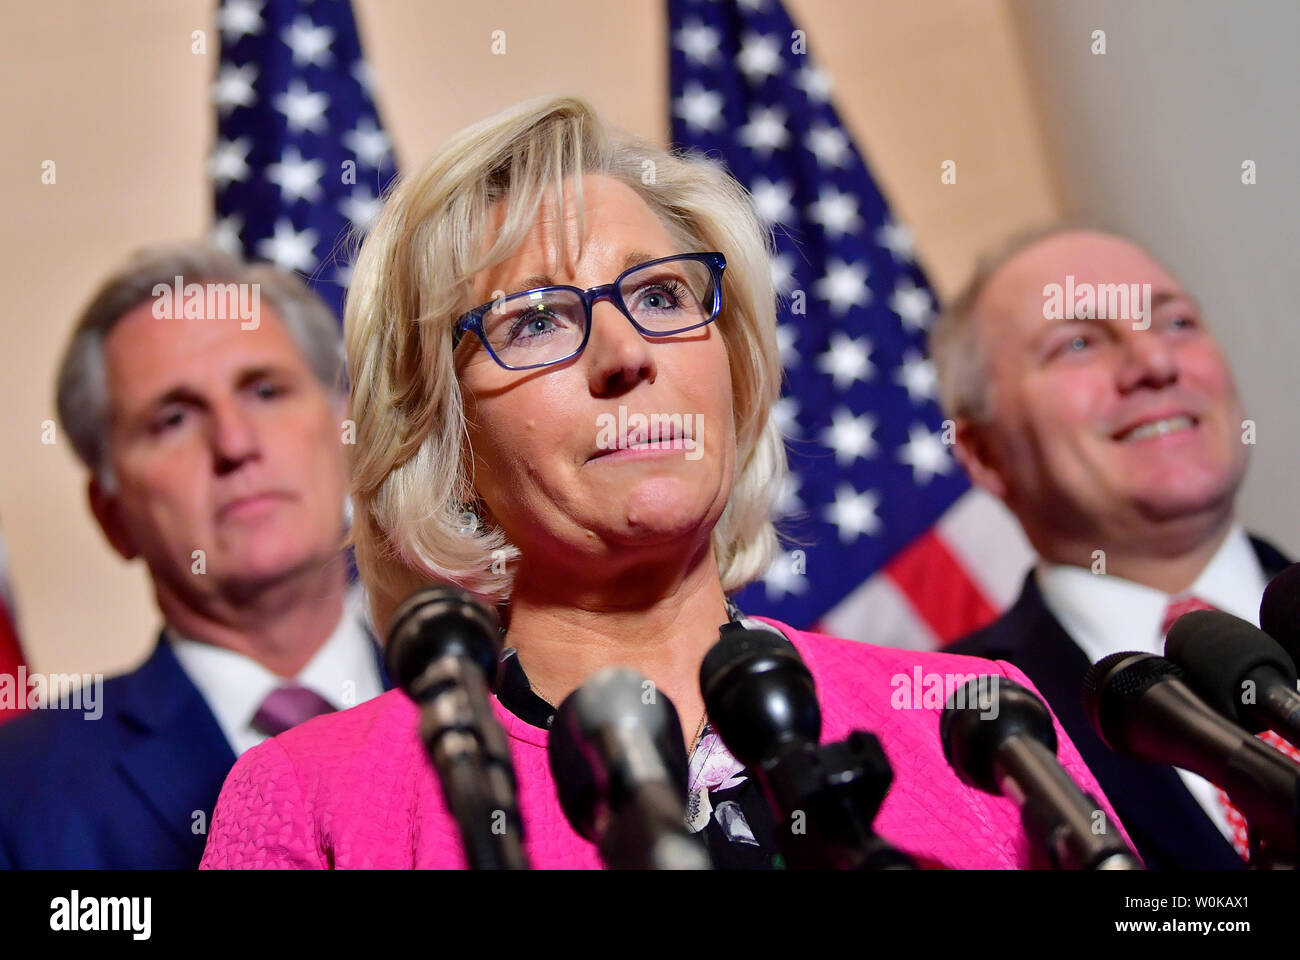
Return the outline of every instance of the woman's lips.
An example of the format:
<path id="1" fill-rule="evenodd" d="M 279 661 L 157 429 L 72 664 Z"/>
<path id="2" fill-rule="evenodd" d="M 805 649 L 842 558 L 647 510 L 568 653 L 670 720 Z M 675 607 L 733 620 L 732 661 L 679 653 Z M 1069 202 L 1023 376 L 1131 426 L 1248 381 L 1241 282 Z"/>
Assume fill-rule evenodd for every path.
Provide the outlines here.
<path id="1" fill-rule="evenodd" d="M 589 458 L 588 462 L 605 461 L 618 461 L 646 459 L 668 456 L 681 456 L 684 451 L 680 440 L 672 444 L 661 440 L 658 444 L 652 443 L 631 445 L 623 449 L 599 451 Z"/>

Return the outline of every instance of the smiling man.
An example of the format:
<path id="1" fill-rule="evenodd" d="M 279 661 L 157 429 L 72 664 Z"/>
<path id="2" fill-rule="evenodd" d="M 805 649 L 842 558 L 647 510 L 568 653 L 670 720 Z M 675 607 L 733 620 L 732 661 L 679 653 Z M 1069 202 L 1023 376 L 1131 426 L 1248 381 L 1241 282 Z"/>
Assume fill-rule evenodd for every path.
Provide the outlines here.
<path id="1" fill-rule="evenodd" d="M 1015 605 L 995 623 L 949 648 L 953 652 L 1011 661 L 1023 670 L 1049 701 L 1151 867 L 1224 868 L 1243 865 L 1229 842 L 1238 842 L 1238 819 L 1215 787 L 1189 773 L 1127 760 L 1109 751 L 1087 722 L 1081 703 L 1082 680 L 1090 664 L 1115 651 L 1163 652 L 1163 636 L 1176 615 L 1198 607 L 1215 607 L 1256 623 L 1263 588 L 1287 562 L 1272 546 L 1247 534 L 1234 516 L 1234 501 L 1245 474 L 1251 433 L 1230 370 L 1194 299 L 1172 275 L 1136 244 L 1110 233 L 1061 228 L 1019 241 L 986 263 L 930 333 L 944 412 L 956 423 L 957 455 L 975 483 L 999 497 L 1014 513 L 1040 557 Z M 1120 289 L 1141 291 L 1140 297 L 1106 295 Z"/>
<path id="2" fill-rule="evenodd" d="M 267 267 L 247 265 L 203 245 L 145 251 L 104 283 L 82 314 L 62 361 L 57 396 L 62 427 L 88 470 L 89 507 L 110 544 L 125 560 L 142 559 L 149 573 L 164 626 L 153 653 L 138 670 L 104 684 L 102 718 L 93 722 L 76 713 L 39 709 L 0 730 L 0 865 L 23 867 L 196 867 L 202 854 L 208 819 L 227 771 L 243 751 L 309 717 L 355 704 L 381 693 L 386 683 L 360 597 L 348 592 L 343 544 L 346 478 L 340 329 L 329 309 L 298 280 Z"/>

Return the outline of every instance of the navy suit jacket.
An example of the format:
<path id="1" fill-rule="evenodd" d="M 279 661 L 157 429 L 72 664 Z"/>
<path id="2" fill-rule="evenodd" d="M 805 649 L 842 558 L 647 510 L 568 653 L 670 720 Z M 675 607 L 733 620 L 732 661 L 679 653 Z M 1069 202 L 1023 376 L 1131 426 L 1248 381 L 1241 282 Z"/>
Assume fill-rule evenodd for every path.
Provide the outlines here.
<path id="1" fill-rule="evenodd" d="M 1149 869 L 1241 869 L 1244 863 L 1188 790 L 1174 769 L 1127 758 L 1110 750 L 1088 722 L 1082 700 L 1083 679 L 1091 663 L 1046 606 L 1031 570 L 1016 603 L 995 622 L 945 649 L 949 652 L 1010 661 L 1027 675 L 1050 705 L 1119 816 Z M 1287 559 L 1271 545 L 1252 536 L 1251 540 L 1265 573 L 1270 579 L 1288 565 Z"/>
<path id="2" fill-rule="evenodd" d="M 103 683 L 101 717 L 91 720 L 81 711 L 45 709 L 32 710 L 0 727 L 0 868 L 197 869 L 207 838 L 207 829 L 221 787 L 236 758 L 207 703 L 178 662 L 169 644 L 160 638 L 151 656 L 136 670 Z M 390 687 L 377 646 L 380 676 L 385 689 Z"/>

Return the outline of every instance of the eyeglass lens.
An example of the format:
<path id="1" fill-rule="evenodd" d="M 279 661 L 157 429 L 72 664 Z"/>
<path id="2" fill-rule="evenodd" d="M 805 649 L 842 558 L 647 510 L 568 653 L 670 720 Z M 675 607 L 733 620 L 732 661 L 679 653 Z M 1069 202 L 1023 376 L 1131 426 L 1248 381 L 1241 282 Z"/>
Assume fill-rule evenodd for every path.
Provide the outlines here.
<path id="1" fill-rule="evenodd" d="M 484 332 L 494 354 L 510 366 L 526 366 L 561 359 L 577 350 L 586 335 L 587 316 L 581 298 L 572 290 L 545 288 L 501 299 L 482 318 Z M 708 265 L 696 260 L 678 260 L 638 267 L 625 275 L 618 287 L 624 305 L 636 323 L 651 333 L 669 334 L 703 324 L 712 318 L 715 297 L 712 273 Z"/>

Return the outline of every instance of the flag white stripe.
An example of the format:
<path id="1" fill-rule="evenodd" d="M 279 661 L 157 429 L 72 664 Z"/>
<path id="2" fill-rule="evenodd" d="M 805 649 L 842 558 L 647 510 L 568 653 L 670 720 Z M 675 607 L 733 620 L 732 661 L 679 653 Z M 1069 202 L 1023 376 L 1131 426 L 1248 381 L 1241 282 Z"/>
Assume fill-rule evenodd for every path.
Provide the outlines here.
<path id="1" fill-rule="evenodd" d="M 1012 604 L 1019 594 L 1024 576 L 1035 560 L 1035 554 L 1016 520 L 1000 501 L 985 491 L 974 488 L 957 500 L 938 521 L 935 531 L 971 580 L 982 590 L 992 606 L 1001 612 Z"/>
<path id="2" fill-rule="evenodd" d="M 933 650 L 939 647 L 939 638 L 914 608 L 910 601 L 885 573 L 881 572 L 869 578 L 820 620 L 821 627 L 827 634 L 877 645 L 916 650 Z"/>

